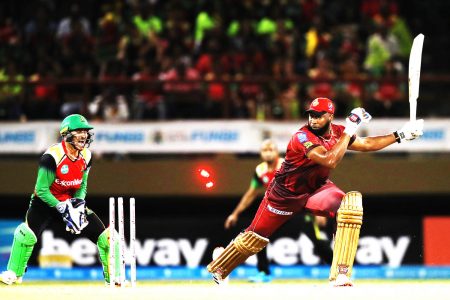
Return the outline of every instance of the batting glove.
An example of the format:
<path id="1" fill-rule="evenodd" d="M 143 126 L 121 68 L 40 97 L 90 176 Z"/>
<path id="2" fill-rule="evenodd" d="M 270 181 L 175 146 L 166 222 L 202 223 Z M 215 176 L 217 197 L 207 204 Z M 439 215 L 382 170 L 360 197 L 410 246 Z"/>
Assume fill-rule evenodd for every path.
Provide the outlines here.
<path id="1" fill-rule="evenodd" d="M 423 135 L 424 120 L 422 119 L 418 119 L 420 120 L 410 121 L 403 125 L 403 127 L 399 130 L 393 133 L 398 143 L 400 143 L 402 140 L 411 141 Z"/>
<path id="2" fill-rule="evenodd" d="M 361 125 L 363 123 L 368 123 L 372 118 L 372 116 L 362 108 L 358 106 L 358 108 L 353 109 L 349 115 L 346 119 L 346 127 L 344 131 L 344 133 L 348 134 L 349 136 L 353 136 Z"/>

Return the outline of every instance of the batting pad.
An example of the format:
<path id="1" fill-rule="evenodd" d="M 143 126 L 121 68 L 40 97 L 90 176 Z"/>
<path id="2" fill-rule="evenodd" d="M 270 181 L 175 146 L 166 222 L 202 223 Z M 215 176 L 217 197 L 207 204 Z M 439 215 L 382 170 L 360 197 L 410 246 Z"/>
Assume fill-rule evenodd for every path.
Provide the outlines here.
<path id="1" fill-rule="evenodd" d="M 269 239 L 263 237 L 252 231 L 245 231 L 247 232 L 240 233 L 225 249 L 219 256 L 219 257 L 211 262 L 207 267 L 208 271 L 221 279 L 225 279 L 233 270 L 235 268 L 242 263 L 249 257 L 259 252 L 269 243 Z"/>
<path id="2" fill-rule="evenodd" d="M 332 265 L 330 271 L 330 281 L 335 280 L 338 274 L 343 274 L 350 278 L 358 244 L 359 236 L 363 218 L 362 195 L 358 192 L 353 191 L 347 193 L 342 200 L 337 216 L 337 229 L 335 239 Z"/>
<path id="3" fill-rule="evenodd" d="M 37 238 L 35 234 L 29 226 L 25 223 L 21 223 L 16 229 L 14 233 L 14 237 L 13 242 L 11 249 L 11 253 L 6 270 L 13 271 L 17 277 L 22 277 L 25 273 L 28 261 L 31 256 L 34 246 L 37 242 Z"/>

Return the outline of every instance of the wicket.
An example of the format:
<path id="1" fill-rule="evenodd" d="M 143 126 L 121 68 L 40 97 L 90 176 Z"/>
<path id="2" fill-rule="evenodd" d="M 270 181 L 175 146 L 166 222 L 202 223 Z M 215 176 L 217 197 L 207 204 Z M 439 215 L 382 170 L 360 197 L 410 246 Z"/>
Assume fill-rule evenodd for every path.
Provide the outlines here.
<path id="1" fill-rule="evenodd" d="M 110 196 L 109 201 L 109 227 L 110 231 L 109 248 L 109 262 L 110 286 L 113 287 L 117 284 L 124 288 L 126 280 L 126 268 L 125 263 L 126 259 L 125 254 L 126 250 L 125 239 L 124 220 L 123 197 L 117 197 L 118 216 L 118 235 L 119 254 L 116 253 L 115 243 L 117 238 L 116 233 L 116 211 L 115 198 Z M 130 240 L 129 247 L 130 269 L 130 279 L 131 287 L 136 286 L 136 256 L 135 245 L 136 241 L 135 214 L 135 198 L 130 198 L 129 203 L 130 204 L 129 217 Z M 117 272 L 115 263 L 117 254 L 120 258 L 120 271 Z M 116 275 L 120 274 L 120 276 Z"/>

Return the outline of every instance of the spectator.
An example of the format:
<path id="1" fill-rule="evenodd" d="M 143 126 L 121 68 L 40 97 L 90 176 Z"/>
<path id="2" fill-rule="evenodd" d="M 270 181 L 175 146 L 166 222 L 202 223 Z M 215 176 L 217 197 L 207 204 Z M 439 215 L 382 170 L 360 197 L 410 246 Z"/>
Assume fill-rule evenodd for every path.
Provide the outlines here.
<path id="1" fill-rule="evenodd" d="M 300 109 L 298 95 L 298 85 L 295 83 L 286 83 L 281 85 L 280 92 L 278 95 L 274 105 L 272 109 L 272 114 L 276 119 L 287 120 L 298 120 L 300 116 Z"/>
<path id="2" fill-rule="evenodd" d="M 57 34 L 57 39 L 61 39 L 70 34 L 74 27 L 72 23 L 75 22 L 80 24 L 80 29 L 83 33 L 87 35 L 91 35 L 90 23 L 88 19 L 81 15 L 81 11 L 79 5 L 76 3 L 74 3 L 70 6 L 69 15 L 61 20 L 58 25 Z"/>
<path id="3" fill-rule="evenodd" d="M 51 20 L 48 9 L 42 6 L 40 6 L 37 10 L 35 17 L 28 21 L 25 26 L 25 44 L 28 49 L 33 49 L 30 54 L 30 60 L 32 69 L 31 73 L 39 72 L 41 67 L 37 62 L 42 61 L 48 61 L 50 57 L 57 57 L 57 53 L 58 47 L 55 38 L 57 24 Z"/>
<path id="4" fill-rule="evenodd" d="M 23 105 L 24 87 L 22 83 L 25 79 L 23 75 L 19 73 L 16 63 L 11 60 L 7 65 L 5 69 L 0 69 L 0 120 L 20 120 L 25 121 L 26 117 L 23 109 Z M 15 81 L 15 83 L 3 83 L 9 81 Z"/>
<path id="5" fill-rule="evenodd" d="M 378 26 L 376 30 L 373 34 L 369 36 L 367 43 L 367 54 L 364 62 L 364 66 L 367 71 L 372 75 L 377 76 L 381 76 L 384 71 L 383 69 L 387 61 L 393 56 L 398 53 L 398 42 L 394 35 L 388 33 L 387 27 L 383 26 Z"/>
<path id="6" fill-rule="evenodd" d="M 336 78 L 336 74 L 332 68 L 332 65 L 330 59 L 322 55 L 318 55 L 316 60 L 318 64 L 313 68 L 308 71 L 308 77 L 315 81 L 309 85 L 307 89 L 308 95 L 308 99 L 314 99 L 320 97 L 325 97 L 331 99 L 335 99 L 335 93 L 332 81 Z"/>
<path id="7" fill-rule="evenodd" d="M 127 102 L 125 97 L 117 92 L 114 88 L 109 87 L 104 89 L 100 95 L 96 96 L 93 100 L 88 106 L 88 110 L 93 119 L 102 121 L 111 122 L 123 122 L 129 120 L 129 110 Z"/>
<path id="8" fill-rule="evenodd" d="M 28 119 L 55 119 L 59 117 L 59 113 L 60 105 L 58 95 L 58 90 L 57 85 L 53 82 L 55 79 L 54 72 L 51 65 L 42 61 L 38 63 L 38 71 L 30 77 L 30 82 L 35 83 L 32 86 L 30 98 L 27 104 L 27 115 Z"/>
<path id="9" fill-rule="evenodd" d="M 148 63 L 143 59 L 141 59 L 139 64 L 141 69 L 133 75 L 132 79 L 137 83 L 134 95 L 134 118 L 138 120 L 149 119 L 153 119 L 162 120 L 167 118 L 166 105 L 161 94 L 161 88 L 158 82 L 158 74 L 155 64 Z"/>
<path id="10" fill-rule="evenodd" d="M 174 67 L 163 73 L 158 78 L 164 82 L 163 87 L 165 95 L 165 101 L 168 107 L 168 116 L 171 118 L 200 118 L 204 116 L 204 103 L 199 84 L 197 81 L 200 79 L 199 75 L 196 69 L 190 66 L 190 62 L 186 59 L 180 59 Z"/>
<path id="11" fill-rule="evenodd" d="M 138 12 L 133 18 L 133 22 L 142 36 L 147 38 L 151 40 L 155 39 L 163 30 L 163 23 L 160 17 L 155 14 L 154 7 L 150 3 L 146 2 L 142 2 L 139 7 Z"/>
<path id="12" fill-rule="evenodd" d="M 118 47 L 120 39 L 121 30 L 119 17 L 113 12 L 105 8 L 104 14 L 99 21 L 98 27 L 98 31 L 96 37 L 96 57 L 99 64 L 103 64 L 110 60 L 115 59 L 118 51 Z"/>
<path id="13" fill-rule="evenodd" d="M 400 76 L 401 74 L 401 67 L 399 63 L 389 59 L 385 64 L 383 76 L 383 80 L 372 84 L 369 90 L 371 93 L 371 100 L 368 107 L 374 116 L 386 117 L 388 116 L 401 117 L 405 117 L 408 110 L 408 101 L 406 101 L 407 86 L 402 81 Z"/>

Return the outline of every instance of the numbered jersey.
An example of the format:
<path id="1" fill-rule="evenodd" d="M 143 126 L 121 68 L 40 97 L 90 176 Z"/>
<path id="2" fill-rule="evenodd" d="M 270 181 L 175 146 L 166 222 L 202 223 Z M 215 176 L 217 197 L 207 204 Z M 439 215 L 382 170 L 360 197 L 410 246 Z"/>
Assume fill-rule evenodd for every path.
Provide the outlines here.
<path id="1" fill-rule="evenodd" d="M 277 161 L 276 165 L 276 169 L 271 170 L 268 163 L 267 162 L 263 162 L 261 163 L 256 167 L 254 175 L 252 179 L 251 186 L 255 188 L 258 188 L 263 187 L 267 188 L 269 184 L 274 177 L 276 172 L 280 167 L 284 160 L 282 158 L 278 158 Z"/>

